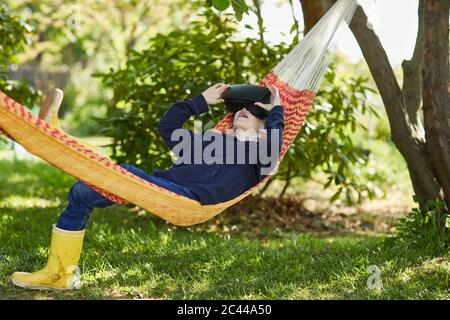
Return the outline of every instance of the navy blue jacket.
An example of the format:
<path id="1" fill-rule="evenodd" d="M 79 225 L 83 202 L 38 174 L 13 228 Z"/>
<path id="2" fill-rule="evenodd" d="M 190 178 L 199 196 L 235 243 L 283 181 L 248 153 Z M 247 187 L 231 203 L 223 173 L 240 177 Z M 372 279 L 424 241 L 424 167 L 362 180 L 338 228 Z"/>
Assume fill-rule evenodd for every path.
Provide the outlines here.
<path id="1" fill-rule="evenodd" d="M 209 130 L 197 134 L 183 128 L 183 124 L 193 115 L 197 116 L 208 111 L 208 105 L 202 94 L 189 99 L 176 102 L 161 118 L 157 128 L 162 138 L 179 159 L 172 167 L 166 170 L 154 170 L 153 175 L 164 178 L 190 189 L 198 198 L 201 204 L 216 204 L 230 200 L 257 184 L 268 173 L 261 170 L 265 168 L 273 168 L 280 152 L 271 152 L 270 144 L 273 137 L 279 137 L 278 145 L 281 149 L 282 137 L 282 130 L 284 126 L 284 114 L 281 106 L 275 106 L 270 112 L 265 122 L 265 128 L 274 130 L 267 130 L 267 147 L 264 147 L 264 155 L 271 156 L 271 162 L 268 161 L 267 156 L 260 157 L 258 151 L 262 142 L 240 140 L 231 134 L 221 133 Z M 246 156 L 243 164 L 238 164 L 238 155 L 242 161 L 242 155 Z M 173 140 L 172 133 L 177 133 L 184 138 L 179 137 Z"/>

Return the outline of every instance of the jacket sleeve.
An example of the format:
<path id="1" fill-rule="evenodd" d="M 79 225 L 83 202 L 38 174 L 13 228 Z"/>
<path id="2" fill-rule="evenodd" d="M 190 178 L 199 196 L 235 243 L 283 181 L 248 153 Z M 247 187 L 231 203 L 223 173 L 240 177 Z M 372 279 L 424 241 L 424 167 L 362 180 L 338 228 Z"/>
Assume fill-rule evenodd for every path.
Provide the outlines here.
<path id="1" fill-rule="evenodd" d="M 276 104 L 271 110 L 265 122 L 266 135 L 266 139 L 259 142 L 259 147 L 264 149 L 260 152 L 258 149 L 257 174 L 258 180 L 262 180 L 266 174 L 271 170 L 272 170 L 278 161 L 279 158 L 283 140 L 283 131 L 285 123 L 284 120 L 284 112 L 282 106 Z M 273 150 L 272 146 L 277 148 Z M 265 143 L 265 146 L 260 145 Z"/>
<path id="2" fill-rule="evenodd" d="M 208 111 L 208 105 L 203 95 L 200 94 L 190 99 L 179 101 L 172 105 L 159 121 L 157 128 L 160 135 L 170 149 L 174 149 L 172 148 L 180 141 L 172 140 L 172 134 L 176 129 L 185 130 L 191 136 L 194 134 L 191 131 L 183 128 L 184 123 L 193 115 L 197 116 Z"/>

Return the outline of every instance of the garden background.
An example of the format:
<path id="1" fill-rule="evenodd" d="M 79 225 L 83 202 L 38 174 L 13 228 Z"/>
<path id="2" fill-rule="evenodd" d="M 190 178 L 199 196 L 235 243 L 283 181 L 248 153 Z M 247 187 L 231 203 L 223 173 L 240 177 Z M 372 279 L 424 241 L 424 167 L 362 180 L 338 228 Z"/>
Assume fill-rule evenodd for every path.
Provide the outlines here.
<path id="1" fill-rule="evenodd" d="M 445 186 L 438 171 L 433 179 L 424 177 L 411 162 L 414 150 L 396 137 L 402 122 L 391 113 L 396 106 L 373 70 L 387 69 L 403 91 L 401 100 L 408 106 L 417 104 L 408 94 L 420 80 L 412 81 L 423 64 L 423 40 L 427 14 L 426 1 L 398 1 L 410 15 L 403 22 L 414 19 L 409 58 L 397 52 L 389 55 L 393 67 L 389 70 L 382 56 L 371 62 L 360 36 L 376 30 L 384 11 L 376 12 L 381 8 L 389 8 L 388 1 L 366 1 L 364 8 L 373 28 L 364 32 L 353 26 L 344 37 L 344 42 L 353 41 L 353 50 L 341 46 L 335 52 L 312 112 L 277 173 L 262 190 L 204 224 L 187 228 L 175 227 L 136 207 L 118 206 L 94 211 L 89 224 L 81 262 L 83 288 L 72 292 L 30 291 L 12 287 L 8 276 L 15 270 L 35 270 L 45 263 L 51 227 L 67 203 L 67 192 L 76 180 L 27 153 L 21 146 L 0 137 L 0 298 L 67 299 L 116 299 L 120 298 L 155 299 L 248 299 L 252 298 L 289 299 L 449 299 L 450 270 L 448 200 Z M 156 128 L 159 119 L 173 102 L 195 95 L 214 83 L 257 83 L 304 35 L 334 1 L 255 0 L 251 1 L 114 1 L 100 0 L 66 1 L 8 0 L 0 5 L 0 89 L 37 114 L 44 95 L 55 88 L 64 89 L 65 97 L 59 114 L 65 131 L 101 148 L 118 163 L 133 163 L 147 172 L 171 166 L 172 159 Z M 419 106 L 409 113 L 411 126 L 424 135 L 430 126 L 421 127 L 427 102 L 420 97 Z M 214 106 L 201 119 L 202 130 L 210 129 L 225 113 L 224 106 Z M 400 39 L 405 28 L 391 31 Z M 354 21 L 365 18 L 358 10 Z M 193 118 L 186 126 L 195 127 Z"/>

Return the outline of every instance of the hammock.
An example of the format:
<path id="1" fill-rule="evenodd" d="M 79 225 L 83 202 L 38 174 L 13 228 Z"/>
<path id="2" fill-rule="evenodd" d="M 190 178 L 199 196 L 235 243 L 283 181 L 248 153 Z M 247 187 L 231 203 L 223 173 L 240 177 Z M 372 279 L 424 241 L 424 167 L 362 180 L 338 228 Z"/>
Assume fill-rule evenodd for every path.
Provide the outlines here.
<path id="1" fill-rule="evenodd" d="M 97 153 L 91 148 L 87 147 L 78 139 L 69 135 L 59 127 L 54 127 L 42 119 L 31 114 L 28 110 L 0 91 L 0 131 L 11 139 L 22 145 L 26 150 L 56 167 L 82 181 L 103 195 L 116 203 L 123 204 L 132 203 L 175 225 L 188 226 L 203 222 L 213 217 L 257 190 L 271 177 L 268 175 L 256 185 L 232 200 L 212 205 L 201 205 L 198 201 L 179 195 L 132 174 L 105 156 Z M 275 85 L 279 90 L 281 103 L 284 109 L 285 125 L 283 132 L 283 141 L 278 163 L 280 163 L 299 132 L 311 107 L 317 91 L 323 79 L 325 71 L 329 63 L 329 53 L 335 44 L 345 24 L 350 22 L 357 5 L 357 0 L 339 0 L 285 58 L 266 76 L 258 83 L 263 86 Z M 233 115 L 229 113 L 212 129 L 222 133 L 233 127 Z"/>

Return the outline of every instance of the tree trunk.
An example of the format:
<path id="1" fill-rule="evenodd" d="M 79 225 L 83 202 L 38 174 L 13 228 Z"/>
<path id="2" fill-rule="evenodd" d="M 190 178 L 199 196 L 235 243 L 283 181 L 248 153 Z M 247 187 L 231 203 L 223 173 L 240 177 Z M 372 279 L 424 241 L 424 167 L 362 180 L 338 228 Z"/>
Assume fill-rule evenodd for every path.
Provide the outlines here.
<path id="1" fill-rule="evenodd" d="M 390 124 L 392 140 L 406 161 L 415 193 L 420 204 L 422 204 L 429 200 L 439 199 L 440 187 L 438 182 L 435 178 L 430 158 L 423 140 L 416 134 L 414 122 L 410 121 L 410 116 L 406 109 L 404 97 L 388 59 L 387 55 L 378 37 L 373 29 L 368 28 L 367 23 L 368 19 L 362 8 L 358 7 L 351 23 L 350 27 L 357 40 L 377 86 L 385 106 L 388 118 Z M 416 115 L 413 119 L 417 119 Z"/>
<path id="2" fill-rule="evenodd" d="M 305 34 L 316 24 L 327 10 L 332 6 L 333 2 L 332 0 L 300 0 L 302 7 L 303 14 L 305 27 Z"/>
<path id="3" fill-rule="evenodd" d="M 449 81 L 449 63 L 448 59 L 449 53 L 448 41 L 449 37 L 449 0 L 426 0 L 424 13 L 425 23 L 424 27 L 425 31 L 423 81 L 423 97 L 425 130 L 426 134 L 427 148 L 432 160 L 436 177 L 442 187 L 447 206 L 450 210 L 450 142 L 449 91 L 448 87 Z"/>
<path id="4" fill-rule="evenodd" d="M 363 9 L 358 5 L 350 27 L 362 51 L 379 91 L 386 109 L 391 130 L 392 140 L 406 161 L 416 197 L 422 207 L 426 201 L 440 199 L 441 181 L 436 178 L 434 163 L 430 157 L 429 151 L 425 142 L 425 137 L 422 123 L 420 118 L 422 94 L 421 95 L 422 81 L 421 70 L 423 62 L 424 40 L 423 12 L 425 4 L 424 0 L 420 0 L 419 13 L 419 29 L 415 51 L 412 60 L 403 62 L 404 78 L 403 92 L 398 83 L 385 51 L 379 39 L 374 30 L 368 27 L 368 19 Z M 312 27 L 334 3 L 334 0 L 311 1 L 307 0 L 300 0 L 302 5 L 305 18 L 305 26 Z M 437 161 L 443 159 L 437 157 Z M 449 0 L 440 0 L 444 2 Z"/>

